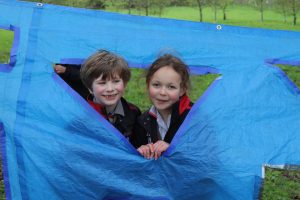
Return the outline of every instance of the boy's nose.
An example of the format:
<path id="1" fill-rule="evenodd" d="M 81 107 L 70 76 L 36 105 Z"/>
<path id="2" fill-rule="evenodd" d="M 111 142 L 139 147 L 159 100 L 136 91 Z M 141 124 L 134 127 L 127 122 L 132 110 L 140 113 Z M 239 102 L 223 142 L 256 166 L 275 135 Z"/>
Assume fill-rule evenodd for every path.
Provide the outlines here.
<path id="1" fill-rule="evenodd" d="M 113 84 L 109 83 L 107 83 L 107 85 L 106 89 L 110 91 L 111 90 L 113 90 Z"/>

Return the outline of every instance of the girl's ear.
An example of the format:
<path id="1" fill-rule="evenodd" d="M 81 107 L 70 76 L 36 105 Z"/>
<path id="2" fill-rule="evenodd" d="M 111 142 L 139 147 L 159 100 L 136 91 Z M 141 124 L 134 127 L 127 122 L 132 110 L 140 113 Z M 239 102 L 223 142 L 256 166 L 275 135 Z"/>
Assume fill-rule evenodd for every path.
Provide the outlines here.
<path id="1" fill-rule="evenodd" d="M 181 86 L 180 93 L 180 97 L 184 95 L 187 91 L 186 88 L 182 87 Z"/>

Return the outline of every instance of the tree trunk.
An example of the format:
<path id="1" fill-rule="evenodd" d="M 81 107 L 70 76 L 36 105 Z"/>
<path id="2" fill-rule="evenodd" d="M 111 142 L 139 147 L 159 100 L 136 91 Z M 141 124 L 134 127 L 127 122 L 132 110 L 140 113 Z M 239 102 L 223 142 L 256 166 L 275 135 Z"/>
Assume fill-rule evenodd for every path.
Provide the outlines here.
<path id="1" fill-rule="evenodd" d="M 293 18 L 293 25 L 295 26 L 297 23 L 297 15 L 296 4 L 296 0 L 293 0 L 292 4 L 293 2 L 292 6 L 293 14 L 292 12 Z"/>
<path id="2" fill-rule="evenodd" d="M 287 23 L 287 18 L 285 13 L 284 16 L 284 23 Z"/>
<path id="3" fill-rule="evenodd" d="M 148 6 L 145 7 L 146 15 L 147 17 L 148 15 Z"/>
<path id="4" fill-rule="evenodd" d="M 163 5 L 159 5 L 159 17 L 163 16 L 162 15 L 163 10 L 164 6 Z"/>
<path id="5" fill-rule="evenodd" d="M 201 0 L 197 0 L 199 11 L 200 22 L 204 21 L 203 20 L 203 18 L 202 7 Z"/>
<path id="6" fill-rule="evenodd" d="M 216 23 L 217 20 L 217 9 L 215 5 L 214 12 L 214 19 Z"/>
<path id="7" fill-rule="evenodd" d="M 213 7 L 214 5 L 214 21 L 217 22 L 217 12 L 219 4 L 218 5 L 219 1 L 217 0 L 213 0 L 213 5 L 214 3 Z"/>
<path id="8" fill-rule="evenodd" d="M 147 13 L 145 13 L 147 17 L 149 14 L 149 0 L 146 0 L 145 3 L 145 12 Z"/>
<path id="9" fill-rule="evenodd" d="M 287 21 L 287 13 L 286 9 L 287 11 L 286 6 L 284 3 L 282 6 L 282 11 L 284 19 L 284 23 L 288 22 Z"/>
<path id="10" fill-rule="evenodd" d="M 226 12 L 226 6 L 227 8 L 226 4 L 223 8 L 223 20 L 225 21 L 227 19 Z"/>
<path id="11" fill-rule="evenodd" d="M 263 12 L 264 12 L 263 5 L 263 0 L 261 0 L 261 5 L 260 9 L 261 15 L 261 21 L 263 22 L 264 21 L 264 17 Z"/>
<path id="12" fill-rule="evenodd" d="M 127 7 L 128 5 L 128 14 L 131 14 L 132 1 L 129 1 Z"/>

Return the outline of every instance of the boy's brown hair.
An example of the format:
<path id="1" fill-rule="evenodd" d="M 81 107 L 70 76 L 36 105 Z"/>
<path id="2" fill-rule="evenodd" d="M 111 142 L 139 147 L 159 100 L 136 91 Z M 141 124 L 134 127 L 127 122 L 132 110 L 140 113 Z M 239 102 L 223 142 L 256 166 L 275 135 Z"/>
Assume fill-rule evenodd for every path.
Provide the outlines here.
<path id="1" fill-rule="evenodd" d="M 91 89 L 93 81 L 101 76 L 103 80 L 115 78 L 117 76 L 119 76 L 123 81 L 125 85 L 127 84 L 130 79 L 131 73 L 127 63 L 123 58 L 111 52 L 104 50 L 99 50 L 88 58 L 83 64 L 80 71 L 80 77 L 84 85 L 89 89 Z"/>

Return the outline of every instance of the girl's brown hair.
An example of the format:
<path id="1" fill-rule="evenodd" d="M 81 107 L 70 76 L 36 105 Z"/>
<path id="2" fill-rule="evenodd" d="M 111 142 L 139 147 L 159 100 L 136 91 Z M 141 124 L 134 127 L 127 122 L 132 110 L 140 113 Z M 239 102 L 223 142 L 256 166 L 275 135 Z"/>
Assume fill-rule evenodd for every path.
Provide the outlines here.
<path id="1" fill-rule="evenodd" d="M 165 54 L 161 56 L 153 62 L 146 72 L 146 78 L 147 88 L 149 85 L 149 83 L 154 73 L 160 69 L 160 68 L 168 66 L 168 67 L 172 67 L 180 76 L 182 81 L 180 86 L 186 90 L 187 90 L 190 88 L 189 69 L 187 65 L 180 59 L 170 54 Z"/>

